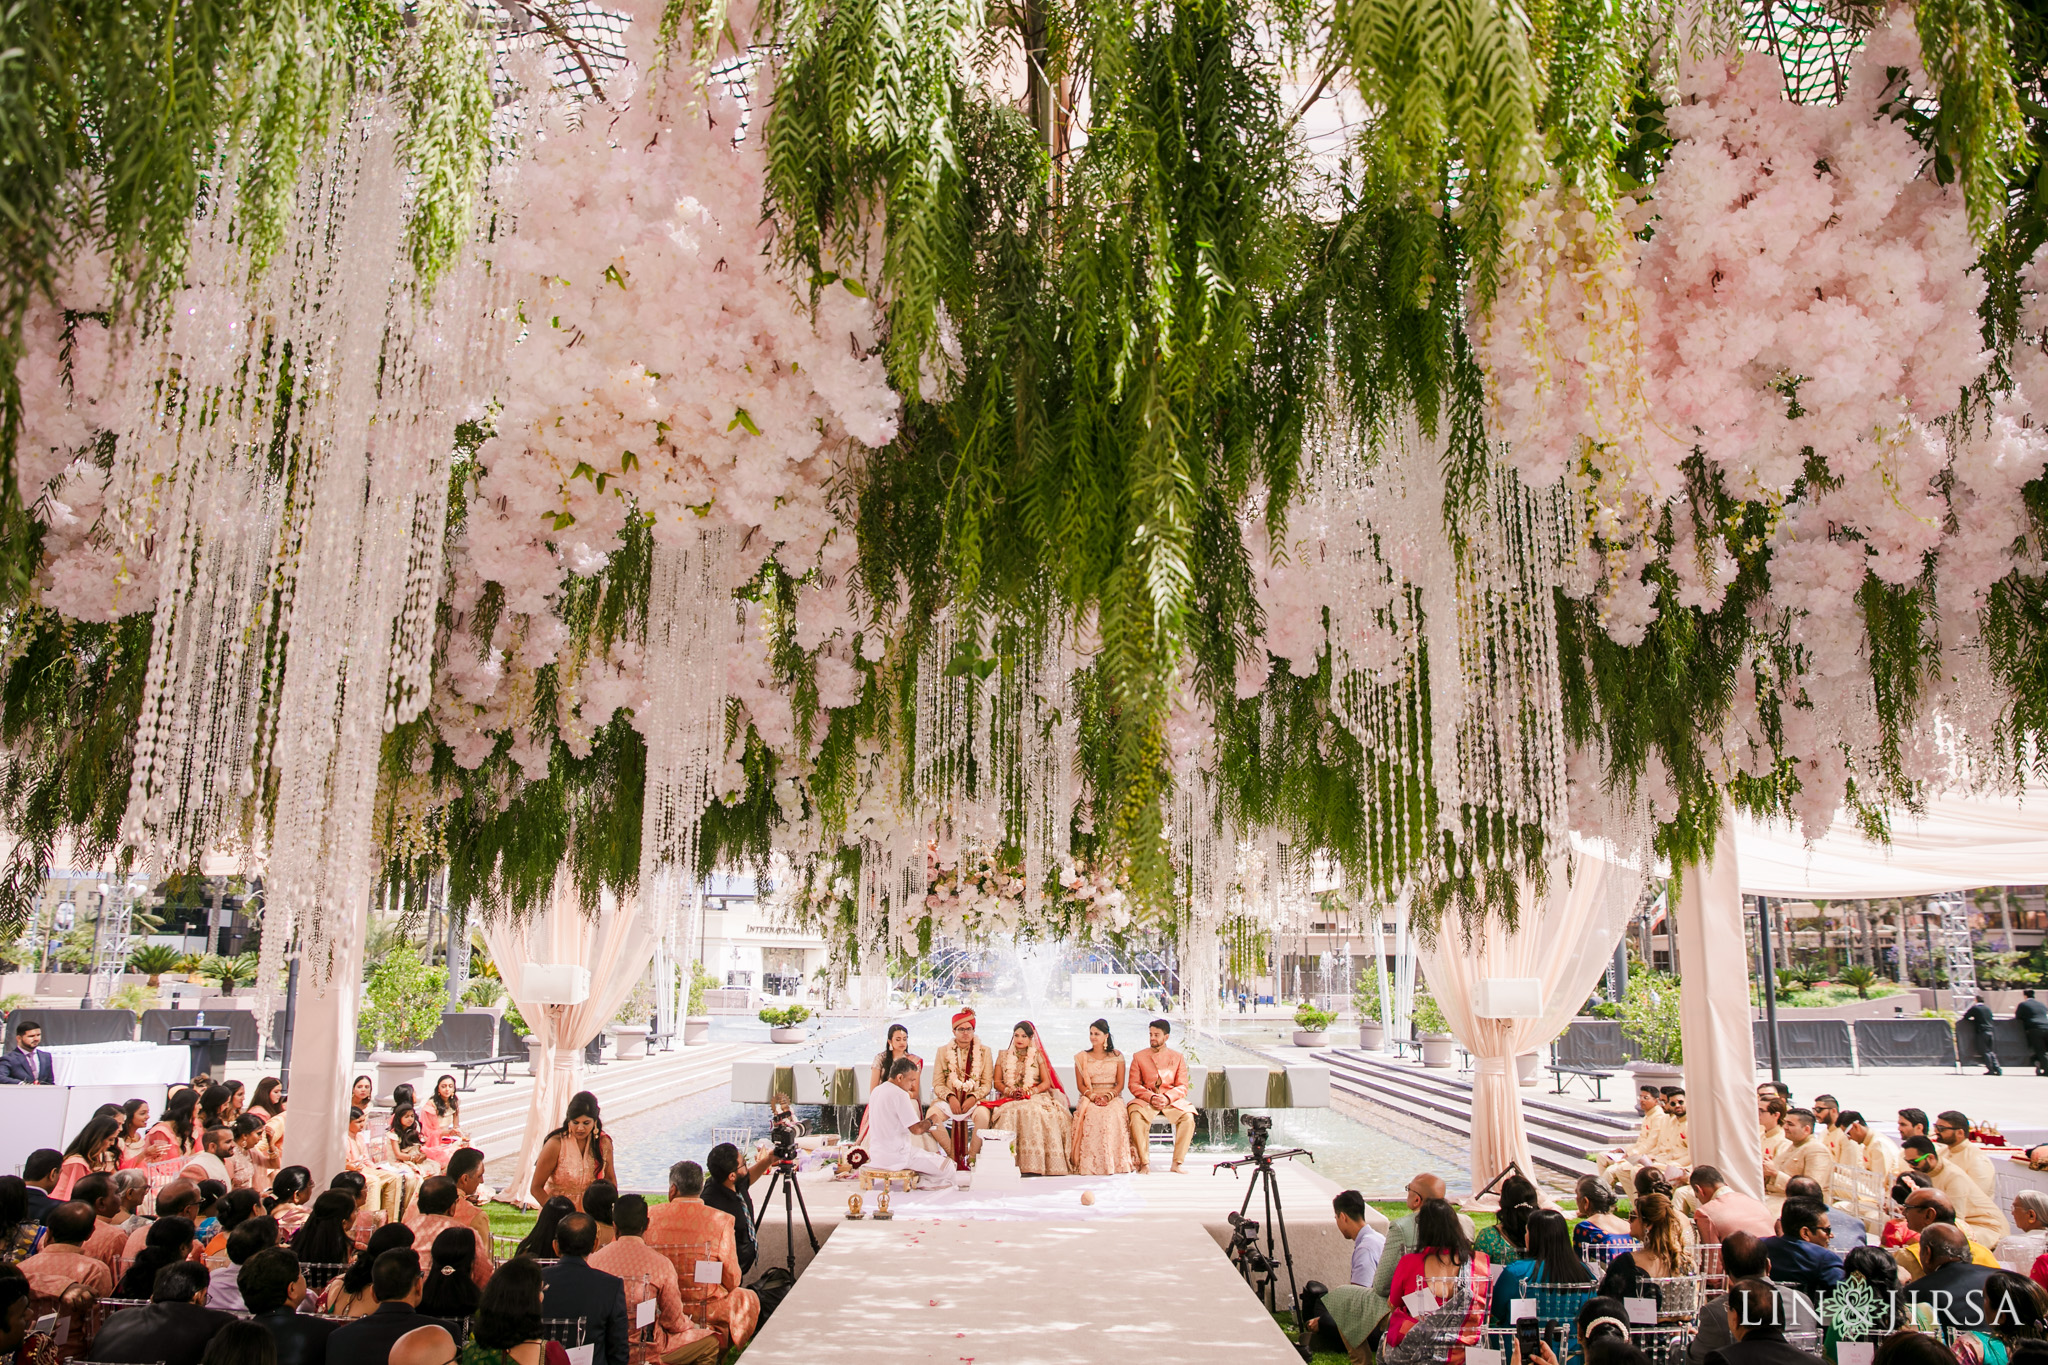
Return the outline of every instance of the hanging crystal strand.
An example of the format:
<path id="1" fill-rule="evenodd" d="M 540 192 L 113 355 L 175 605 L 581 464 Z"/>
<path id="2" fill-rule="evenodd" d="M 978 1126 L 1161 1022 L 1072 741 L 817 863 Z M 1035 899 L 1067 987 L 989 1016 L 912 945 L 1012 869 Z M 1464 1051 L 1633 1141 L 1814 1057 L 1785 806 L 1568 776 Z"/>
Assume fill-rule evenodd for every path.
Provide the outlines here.
<path id="1" fill-rule="evenodd" d="M 452 324 L 445 310 L 477 305 L 475 291 L 453 288 L 427 313 L 418 304 L 403 240 L 403 190 L 391 114 L 373 104 L 341 130 L 335 229 L 316 245 L 308 271 L 319 326 L 302 338 L 305 359 L 296 390 L 303 415 L 296 445 L 310 494 L 299 524 L 273 765 L 278 771 L 277 814 L 270 866 L 270 905 L 298 926 L 302 971 L 319 983 L 330 973 L 337 935 L 348 934 L 369 891 L 374 845 L 374 802 L 385 721 L 393 715 L 392 666 L 421 524 L 445 495 L 456 414 L 479 394 L 478 377 L 463 362 L 436 354 L 426 340 Z M 285 935 L 265 935 L 265 958 Z"/>
<path id="2" fill-rule="evenodd" d="M 727 525 L 662 525 L 656 531 L 645 632 L 644 677 L 648 692 L 647 755 L 641 847 L 641 879 L 667 869 L 694 887 L 708 871 L 699 864 L 699 832 L 702 815 L 713 800 L 715 777 L 725 750 L 726 673 L 737 621 L 732 595 L 732 536 Z"/>

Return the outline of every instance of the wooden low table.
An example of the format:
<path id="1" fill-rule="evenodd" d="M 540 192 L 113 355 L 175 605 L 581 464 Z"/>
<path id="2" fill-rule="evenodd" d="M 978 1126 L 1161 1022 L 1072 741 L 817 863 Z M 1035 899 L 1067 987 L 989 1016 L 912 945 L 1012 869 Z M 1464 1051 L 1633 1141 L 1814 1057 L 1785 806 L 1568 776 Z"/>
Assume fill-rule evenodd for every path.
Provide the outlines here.
<path id="1" fill-rule="evenodd" d="M 859 1174 L 859 1185 L 862 1192 L 870 1189 L 873 1182 L 880 1179 L 886 1191 L 892 1181 L 902 1181 L 905 1193 L 917 1188 L 921 1173 L 914 1170 L 905 1169 L 899 1170 L 883 1169 L 868 1165 L 861 1168 Z"/>

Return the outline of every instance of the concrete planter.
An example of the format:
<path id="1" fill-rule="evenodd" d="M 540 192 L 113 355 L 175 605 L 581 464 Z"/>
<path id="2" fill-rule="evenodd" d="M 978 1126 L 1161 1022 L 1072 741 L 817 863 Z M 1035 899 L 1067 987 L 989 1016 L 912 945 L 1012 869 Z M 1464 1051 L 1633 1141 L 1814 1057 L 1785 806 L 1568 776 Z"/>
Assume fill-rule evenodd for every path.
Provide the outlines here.
<path id="1" fill-rule="evenodd" d="M 1446 1069 L 1453 1065 L 1454 1036 L 1449 1033 L 1425 1033 L 1420 1036 L 1423 1065 L 1430 1068 Z"/>
<path id="2" fill-rule="evenodd" d="M 708 1043 L 711 1020 L 710 1016 L 691 1016 L 684 1019 L 682 1041 L 683 1046 L 702 1045 Z"/>
<path id="3" fill-rule="evenodd" d="M 798 1044 L 807 1040 L 808 1030 L 800 1026 L 790 1026 L 788 1027 L 772 1027 L 770 1031 L 770 1042 L 777 1044 Z"/>
<path id="4" fill-rule="evenodd" d="M 1519 1084 L 1523 1086 L 1534 1086 L 1539 1084 L 1542 1060 L 1541 1054 L 1536 1051 L 1517 1055 L 1515 1061 Z"/>
<path id="5" fill-rule="evenodd" d="M 388 1104 L 395 1088 L 403 1083 L 413 1085 L 416 1094 L 424 1093 L 427 1086 L 427 1071 L 437 1060 L 433 1052 L 392 1052 L 380 1051 L 372 1053 L 369 1059 L 373 1065 L 377 1102 Z"/>
<path id="6" fill-rule="evenodd" d="M 1327 1032 L 1322 1030 L 1309 1031 L 1297 1029 L 1293 1034 L 1293 1044 L 1298 1047 L 1307 1048 L 1319 1048 L 1327 1046 Z"/>
<path id="7" fill-rule="evenodd" d="M 1384 1047 L 1384 1025 L 1378 1021 L 1365 1020 L 1360 1022 L 1360 1046 L 1362 1050 L 1379 1051 Z"/>
<path id="8" fill-rule="evenodd" d="M 541 1074 L 542 1056 L 542 1045 L 536 1037 L 530 1035 L 526 1040 L 529 1054 L 529 1074 L 536 1077 Z"/>
<path id="9" fill-rule="evenodd" d="M 1661 1086 L 1683 1084 L 1683 1066 L 1642 1060 L 1628 1062 L 1626 1069 L 1635 1075 L 1635 1085 L 1654 1084 Z"/>
<path id="10" fill-rule="evenodd" d="M 644 1059 L 648 1054 L 648 1038 L 653 1030 L 643 1025 L 623 1025 L 614 1027 L 612 1031 L 617 1041 L 616 1057 L 620 1060 L 631 1060 Z"/>

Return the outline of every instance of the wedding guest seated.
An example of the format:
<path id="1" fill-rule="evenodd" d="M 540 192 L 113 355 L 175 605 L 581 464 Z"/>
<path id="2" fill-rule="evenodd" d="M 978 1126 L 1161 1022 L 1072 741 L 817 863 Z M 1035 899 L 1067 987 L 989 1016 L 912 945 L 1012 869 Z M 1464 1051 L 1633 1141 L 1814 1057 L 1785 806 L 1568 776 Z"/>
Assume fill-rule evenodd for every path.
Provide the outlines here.
<path id="1" fill-rule="evenodd" d="M 281 1168 L 272 1178 L 265 1202 L 270 1215 L 278 1221 L 281 1238 L 291 1239 L 310 1217 L 315 1194 L 309 1169 L 301 1164 Z"/>
<path id="2" fill-rule="evenodd" d="M 1528 1284 L 1592 1286 L 1596 1276 L 1572 1248 L 1569 1226 L 1561 1212 L 1521 1206 L 1525 1247 L 1524 1256 L 1495 1273 L 1489 1319 L 1495 1326 L 1513 1327 L 1512 1309 L 1515 1299 L 1529 1297 Z"/>
<path id="3" fill-rule="evenodd" d="M 60 1202 L 69 1200 L 78 1181 L 93 1173 L 110 1173 L 118 1167 L 121 1123 L 119 1107 L 109 1105 L 112 1114 L 97 1114 L 89 1119 L 65 1151 L 51 1195 Z"/>
<path id="4" fill-rule="evenodd" d="M 1840 1206 L 1829 1206 L 1829 1220 L 1831 1231 L 1830 1248 L 1839 1256 L 1846 1256 L 1849 1252 L 1867 1243 L 1868 1235 L 1861 1218 L 1848 1209 Z M 1786 1182 L 1785 1194 L 1788 1202 L 1795 1199 L 1826 1205 L 1827 1201 L 1818 1183 L 1806 1176 L 1794 1177 Z"/>
<path id="5" fill-rule="evenodd" d="M 158 1273 L 169 1265 L 186 1261 L 196 1242 L 191 1220 L 180 1216 L 162 1216 L 155 1220 L 146 1231 L 144 1244 L 131 1259 L 114 1292 L 114 1298 L 143 1299 L 151 1297 Z M 202 1277 L 206 1268 L 201 1264 Z"/>
<path id="6" fill-rule="evenodd" d="M 106 1264 L 85 1252 L 84 1247 L 97 1222 L 91 1205 L 74 1200 L 54 1207 L 47 1220 L 48 1236 L 41 1250 L 19 1262 L 18 1267 L 39 1297 L 57 1299 L 73 1284 L 82 1285 L 96 1297 L 110 1294 L 114 1277 Z"/>
<path id="7" fill-rule="evenodd" d="M 252 1255 L 276 1245 L 277 1231 L 275 1221 L 267 1217 L 245 1219 L 228 1236 L 225 1249 L 229 1264 L 212 1269 L 208 1306 L 230 1312 L 245 1311 L 239 1284 L 240 1269 Z"/>
<path id="8" fill-rule="evenodd" d="M 457 1185 L 459 1199 L 450 1214 L 455 1220 L 482 1234 L 488 1247 L 491 1231 L 488 1215 L 477 1200 L 483 1179 L 484 1153 L 476 1147 L 462 1147 L 450 1155 L 445 1175 Z"/>
<path id="9" fill-rule="evenodd" d="M 123 1195 L 108 1176 L 94 1173 L 80 1180 L 73 1190 L 74 1198 L 92 1208 L 95 1214 L 94 1229 L 83 1245 L 84 1253 L 102 1262 L 111 1273 L 115 1271 L 127 1242 L 128 1233 L 123 1212 Z"/>
<path id="10" fill-rule="evenodd" d="M 1935 1115 L 1931 1136 L 1941 1150 L 1943 1164 L 1956 1169 L 1971 1179 L 1988 1200 L 1996 1200 L 1996 1181 L 1990 1159 L 1980 1144 L 1969 1138 L 1970 1121 L 1961 1111 L 1947 1110 Z"/>
<path id="11" fill-rule="evenodd" d="M 121 1199 L 121 1221 L 126 1231 L 131 1233 L 148 1222 L 149 1218 L 140 1212 L 141 1205 L 150 1197 L 148 1174 L 139 1169 L 117 1170 L 109 1179 Z"/>
<path id="12" fill-rule="evenodd" d="M 1965 1232 L 1972 1263 L 1995 1269 L 1998 1263 L 1990 1248 L 1972 1237 L 1957 1222 L 1953 1206 L 1942 1192 L 1931 1187 L 1912 1189 L 1902 1204 L 1902 1215 L 1911 1240 L 1891 1248 L 1902 1273 L 1908 1279 L 1916 1279 L 1925 1272 L 1919 1259 L 1921 1234 L 1929 1227 L 1938 1225 L 1953 1226 Z"/>
<path id="13" fill-rule="evenodd" d="M 289 1241 L 316 1297 L 341 1275 L 359 1253 L 349 1233 L 349 1226 L 355 1212 L 353 1196 L 347 1190 L 326 1190 L 311 1205 L 311 1214 Z"/>
<path id="14" fill-rule="evenodd" d="M 1820 1189 L 1827 1190 L 1832 1180 L 1833 1163 L 1825 1142 L 1815 1134 L 1815 1116 L 1810 1109 L 1792 1109 L 1783 1116 L 1782 1126 L 1787 1142 L 1783 1149 L 1765 1156 L 1763 1166 L 1767 1193 L 1785 1194 L 1787 1181 L 1796 1176 L 1804 1176 L 1814 1181 Z"/>
<path id="15" fill-rule="evenodd" d="M 63 1153 L 51 1148 L 41 1148 L 31 1152 L 24 1162 L 21 1177 L 25 1186 L 26 1208 L 24 1220 L 42 1224 L 50 1211 L 61 1202 L 52 1193 L 58 1181 L 63 1160 Z"/>
<path id="16" fill-rule="evenodd" d="M 289 1250 L 273 1247 L 256 1251 L 240 1268 L 237 1280 L 243 1304 L 253 1320 L 269 1329 L 275 1344 L 276 1365 L 325 1365 L 327 1341 L 342 1321 L 314 1313 L 298 1311 L 309 1291 L 297 1257 Z"/>
<path id="17" fill-rule="evenodd" d="M 416 1207 L 404 1220 L 414 1233 L 414 1247 L 422 1257 L 423 1274 L 430 1260 L 436 1239 L 445 1230 L 455 1228 L 467 1233 L 476 1245 L 470 1272 L 478 1288 L 487 1283 L 492 1270 L 489 1236 L 457 1220 L 454 1211 L 459 1201 L 459 1190 L 455 1181 L 446 1176 L 434 1176 L 423 1182 Z"/>
<path id="18" fill-rule="evenodd" d="M 1497 1269 L 1522 1258 L 1524 1249 L 1520 1229 L 1526 1226 L 1526 1215 L 1542 1205 L 1533 1183 L 1518 1174 L 1511 1174 L 1501 1182 L 1498 1191 L 1498 1212 L 1494 1223 L 1481 1230 L 1474 1239 L 1475 1249 L 1486 1253 Z M 1518 1230 L 1512 1241 L 1506 1233 L 1511 1211 L 1519 1205 L 1526 1206 L 1512 1225 Z"/>
<path id="19" fill-rule="evenodd" d="M 1480 1344 L 1489 1303 L 1491 1266 L 1484 1254 L 1474 1251 L 1456 1210 L 1443 1198 L 1426 1199 L 1416 1214 L 1414 1248 L 1402 1255 L 1392 1278 L 1388 1321 L 1379 1355 L 1381 1365 L 1433 1365 L 1438 1362 L 1462 1363 L 1465 1349 Z"/>
<path id="20" fill-rule="evenodd" d="M 597 1247 L 601 1248 L 609 1243 L 616 1234 L 612 1222 L 613 1209 L 618 1195 L 617 1187 L 610 1181 L 593 1181 L 585 1191 L 583 1212 L 589 1214 L 596 1224 Z"/>
<path id="21" fill-rule="evenodd" d="M 676 1267 L 643 1240 L 649 1224 L 649 1206 L 641 1195 L 623 1195 L 613 1207 L 617 1238 L 589 1258 L 590 1267 L 618 1277 L 629 1286 L 629 1306 L 637 1311 L 639 1302 L 651 1298 L 656 1304 L 654 1348 L 661 1365 L 714 1365 L 723 1351 L 716 1333 L 691 1321 L 683 1307 Z M 644 1286 L 636 1300 L 631 1286 Z"/>
<path id="22" fill-rule="evenodd" d="M 1822 1358 L 1791 1346 L 1785 1339 L 1785 1328 L 1777 1316 L 1778 1296 L 1776 1287 L 1767 1281 L 1751 1278 L 1732 1283 L 1726 1300 L 1726 1315 L 1731 1344 L 1717 1349 L 1706 1357 L 1707 1365 L 1824 1365 Z"/>
<path id="23" fill-rule="evenodd" d="M 389 1365 L 390 1352 L 397 1340 L 418 1327 L 443 1325 L 419 1312 L 417 1306 L 423 1286 L 417 1257 L 409 1246 L 379 1253 L 372 1267 L 372 1288 L 376 1303 L 375 1311 L 340 1326 L 327 1341 L 330 1359 L 350 1365 Z M 393 1231 L 404 1229 L 394 1224 Z"/>
<path id="24" fill-rule="evenodd" d="M 425 1271 L 419 1309 L 425 1315 L 458 1324 L 458 1346 L 460 1342 L 459 1324 L 473 1316 L 482 1295 L 473 1269 L 478 1254 L 476 1241 L 470 1230 L 455 1224 L 442 1229 L 430 1244 L 430 1259 Z"/>
<path id="25" fill-rule="evenodd" d="M 1702 1365 L 1709 1354 L 1732 1342 L 1727 1323 L 1727 1295 L 1725 1291 L 1706 1300 L 1699 1311 L 1693 1337 L 1687 1348 L 1687 1356 L 1692 1365 Z M 1769 1263 L 1761 1239 L 1745 1231 L 1731 1232 L 1721 1245 L 1722 1268 L 1728 1282 L 1768 1277 Z M 1798 1290 L 1781 1287 L 1779 1308 L 1781 1323 L 1794 1324 L 1816 1320 L 1798 1314 L 1814 1312 L 1811 1304 Z"/>
<path id="26" fill-rule="evenodd" d="M 1650 1298 L 1663 1303 L 1662 1289 L 1654 1282 L 1697 1273 L 1694 1253 L 1670 1198 L 1654 1191 L 1634 1200 L 1628 1225 L 1636 1245 L 1612 1258 L 1596 1292 L 1601 1296 L 1619 1299 Z"/>
<path id="27" fill-rule="evenodd" d="M 670 1170 L 669 1202 L 651 1210 L 647 1243 L 675 1265 L 685 1312 L 698 1324 L 717 1332 L 723 1347 L 743 1347 L 752 1336 L 760 1315 L 760 1300 L 754 1291 L 741 1286 L 731 1217 L 703 1203 L 704 1173 L 695 1161 L 677 1162 Z M 711 1260 L 723 1263 L 718 1284 L 704 1284 L 697 1281 L 697 1265 Z M 903 1095 L 900 1076 L 878 1093 Z M 916 1114 L 916 1101 L 905 1096 L 909 1114 Z M 915 1085 L 915 1069 L 903 1072 Z M 900 1059 L 891 1070 L 902 1068 L 908 1059 Z M 943 1165 L 944 1159 L 925 1152 Z"/>
<path id="28" fill-rule="evenodd" d="M 205 1265 L 181 1260 L 161 1267 L 155 1273 L 147 1306 L 122 1309 L 106 1319 L 92 1341 L 92 1360 L 105 1365 L 200 1365 L 209 1342 L 227 1325 L 236 1321 L 233 1315 L 203 1306 L 210 1286 Z"/>
<path id="29" fill-rule="evenodd" d="M 482 1295 L 463 1357 L 464 1365 L 569 1365 L 568 1353 L 560 1343 L 544 1338 L 541 1304 L 544 1288 L 539 1265 L 532 1259 L 523 1256 L 512 1259 L 499 1269 Z"/>
<path id="30" fill-rule="evenodd" d="M 1130 1065 L 1129 1082 L 1132 1100 L 1128 1115 L 1141 1174 L 1148 1170 L 1150 1125 L 1157 1119 L 1171 1123 L 1174 1133 L 1171 1171 L 1180 1173 L 1194 1132 L 1195 1118 L 1189 1095 L 1190 1078 L 1184 1054 L 1168 1046 L 1171 1030 L 1170 1022 L 1164 1018 L 1152 1020 L 1148 1028 L 1150 1046 L 1136 1053 Z"/>
<path id="31" fill-rule="evenodd" d="M 1994 1246 L 2010 1231 L 2003 1214 L 1966 1169 L 1950 1161 L 1944 1150 L 1926 1137 L 1913 1137 L 1902 1145 L 1906 1160 L 1915 1172 L 1926 1177 L 1936 1189 L 1946 1195 L 1955 1212 L 1958 1223 L 1968 1230 L 1971 1237 L 1987 1246 Z"/>
<path id="32" fill-rule="evenodd" d="M 773 1161 L 772 1149 L 745 1172 L 740 1169 L 740 1152 L 735 1144 L 721 1143 L 711 1149 L 706 1158 L 707 1180 L 703 1196 L 706 1204 L 733 1217 L 736 1247 L 742 1274 L 751 1273 L 758 1254 L 756 1222 L 748 1188 L 751 1181 Z"/>
<path id="33" fill-rule="evenodd" d="M 1446 1187 L 1441 1177 L 1429 1172 L 1419 1173 L 1408 1182 L 1405 1194 L 1410 1213 L 1392 1222 L 1385 1235 L 1385 1246 L 1381 1253 L 1373 1284 L 1374 1298 L 1363 1314 L 1368 1332 L 1377 1332 L 1387 1316 L 1390 1308 L 1393 1277 L 1400 1262 L 1416 1245 L 1418 1214 L 1425 1202 L 1445 1199 Z M 1470 1218 L 1460 1213 L 1457 1218 L 1468 1240 L 1475 1234 Z"/>
<path id="34" fill-rule="evenodd" d="M 534 1225 L 517 1246 L 514 1254 L 546 1259 L 552 1258 L 555 1229 L 562 1218 L 577 1211 L 567 1196 L 553 1196 L 539 1208 Z"/>
<path id="35" fill-rule="evenodd" d="M 1972 1264 L 1969 1240 L 1958 1226 L 1934 1223 L 1919 1235 L 1919 1260 L 1924 1272 L 1908 1284 L 1903 1292 L 1907 1301 L 1930 1311 L 1937 1322 L 1952 1329 L 1982 1325 L 1983 1294 L 1987 1281 L 1999 1268 Z"/>
<path id="36" fill-rule="evenodd" d="M 389 1365 L 457 1365 L 458 1345 L 454 1336 L 445 1325 L 436 1324 L 415 1328 L 393 1343 L 387 1359 Z"/>
<path id="37" fill-rule="evenodd" d="M 1345 1190 L 1333 1199 L 1333 1212 L 1340 1234 L 1353 1243 L 1348 1284 L 1334 1288 L 1311 1284 L 1302 1294 L 1302 1315 L 1311 1336 L 1324 1349 L 1349 1351 L 1353 1340 L 1362 1348 L 1372 1325 L 1364 1322 L 1386 1237 L 1365 1223 L 1366 1204 L 1357 1190 Z"/>
<path id="38" fill-rule="evenodd" d="M 1841 1258 L 1830 1249 L 1831 1234 L 1829 1210 L 1816 1200 L 1788 1199 L 1780 1212 L 1780 1234 L 1763 1240 L 1762 1244 L 1771 1266 L 1771 1280 L 1796 1287 L 1816 1298 L 1827 1294 L 1843 1277 Z"/>
<path id="39" fill-rule="evenodd" d="M 2048 1193 L 2037 1189 L 2026 1189 L 2018 1192 L 2012 1201 L 2011 1214 L 2015 1232 L 2003 1239 L 1993 1248 L 1995 1258 L 2007 1268 L 2024 1275 L 2048 1249 Z"/>
<path id="40" fill-rule="evenodd" d="M 391 1252 L 404 1251 L 411 1255 L 416 1275 L 418 1270 L 417 1254 L 413 1249 L 413 1232 L 402 1224 L 390 1224 L 377 1230 L 370 1239 L 370 1245 L 359 1254 L 344 1274 L 331 1282 L 323 1298 L 323 1311 L 338 1318 L 358 1319 L 374 1314 L 380 1302 L 376 1292 L 375 1268 Z"/>
<path id="41" fill-rule="evenodd" d="M 596 1242 L 596 1222 L 588 1212 L 570 1214 L 558 1222 L 555 1237 L 556 1265 L 543 1268 L 543 1318 L 585 1320 L 585 1340 L 596 1344 L 595 1365 L 628 1365 L 628 1320 L 623 1280 L 587 1264 Z"/>
<path id="42" fill-rule="evenodd" d="M 1694 1216 L 1700 1244 L 1707 1245 L 1724 1242 L 1733 1233 L 1744 1232 L 1758 1238 L 1776 1235 L 1776 1221 L 1763 1203 L 1727 1185 L 1719 1169 L 1711 1165 L 1700 1165 L 1691 1172 L 1689 1182 L 1698 1203 Z"/>
<path id="43" fill-rule="evenodd" d="M 1583 1258 L 1606 1261 L 1633 1244 L 1628 1223 L 1615 1213 L 1617 1202 L 1614 1188 L 1608 1183 L 1590 1175 L 1580 1177 L 1575 1188 L 1579 1221 L 1573 1229 L 1573 1246 Z"/>
<path id="44" fill-rule="evenodd" d="M 1889 1179 L 1904 1170 L 1904 1162 L 1897 1144 L 1871 1128 L 1860 1112 L 1850 1110 L 1841 1112 L 1840 1121 L 1845 1140 L 1842 1145 L 1843 1163 L 1853 1161 L 1853 1168 Z"/>

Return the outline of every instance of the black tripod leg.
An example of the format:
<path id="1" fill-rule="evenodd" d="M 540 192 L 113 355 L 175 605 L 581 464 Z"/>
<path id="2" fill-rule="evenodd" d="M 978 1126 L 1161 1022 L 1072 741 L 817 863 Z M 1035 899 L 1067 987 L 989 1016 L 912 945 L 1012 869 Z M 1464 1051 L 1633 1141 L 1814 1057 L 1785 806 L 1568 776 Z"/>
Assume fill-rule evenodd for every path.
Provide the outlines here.
<path id="1" fill-rule="evenodd" d="M 1285 1226 L 1276 1179 L 1274 1180 L 1270 1195 L 1274 1226 L 1278 1228 L 1281 1253 L 1287 1270 L 1292 1304 L 1298 1331 L 1297 1347 L 1306 1355 L 1309 1349 L 1309 1333 L 1302 1313 L 1300 1291 L 1291 1256 L 1291 1247 Z M 1269 1228 L 1268 1256 L 1271 1260 L 1271 1232 Z"/>
<path id="2" fill-rule="evenodd" d="M 785 1190 L 794 1192 L 796 1207 L 802 1214 L 804 1224 L 811 1249 L 815 1253 L 819 1250 L 820 1244 L 808 1215 L 808 1210 L 801 1191 L 794 1177 L 790 1175 L 785 1182 Z M 793 1242 L 793 1224 L 791 1230 L 791 1238 Z"/>

